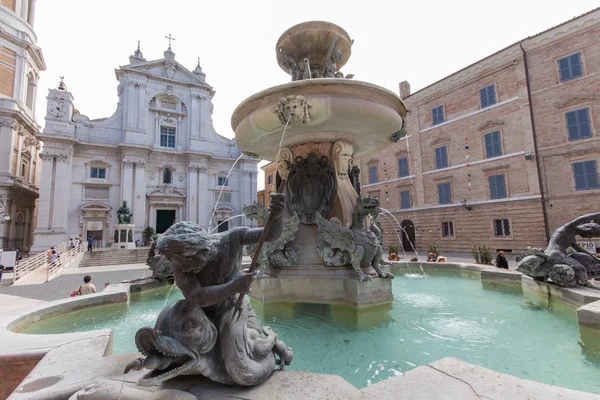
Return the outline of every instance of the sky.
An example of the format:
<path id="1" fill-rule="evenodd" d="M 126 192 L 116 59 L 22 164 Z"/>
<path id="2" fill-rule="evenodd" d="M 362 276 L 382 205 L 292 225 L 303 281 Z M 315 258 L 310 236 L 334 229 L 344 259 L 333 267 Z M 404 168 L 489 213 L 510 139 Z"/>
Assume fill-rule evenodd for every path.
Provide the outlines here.
<path id="1" fill-rule="evenodd" d="M 193 71 L 199 58 L 208 83 L 215 89 L 213 121 L 218 133 L 229 138 L 235 137 L 229 121 L 233 111 L 244 99 L 261 90 L 290 81 L 289 76 L 277 66 L 275 45 L 280 35 L 291 26 L 308 20 L 323 20 L 335 23 L 345 29 L 354 40 L 351 59 L 341 71 L 355 74 L 354 79 L 371 82 L 398 93 L 398 83 L 407 79 L 414 92 L 525 37 L 533 35 L 599 6 L 599 0 L 576 0 L 568 2 L 553 0 L 508 0 L 491 2 L 483 0 L 359 1 L 309 1 L 241 0 L 237 1 L 147 0 L 37 0 L 35 29 L 47 66 L 38 85 L 38 121 L 43 127 L 47 89 L 56 87 L 60 76 L 64 76 L 68 89 L 75 96 L 75 108 L 92 119 L 112 116 L 117 107 L 117 84 L 114 69 L 127 64 L 139 41 L 145 58 L 151 60 L 162 58 L 169 44 L 165 36 L 171 34 L 175 39 L 171 45 L 177 61 Z M 264 185 L 259 175 L 259 189 Z"/>

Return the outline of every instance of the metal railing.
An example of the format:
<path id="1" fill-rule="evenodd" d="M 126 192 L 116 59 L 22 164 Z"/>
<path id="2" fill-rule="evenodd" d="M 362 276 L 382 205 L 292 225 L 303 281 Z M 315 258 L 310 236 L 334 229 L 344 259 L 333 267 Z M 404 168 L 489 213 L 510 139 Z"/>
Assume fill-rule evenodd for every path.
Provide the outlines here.
<path id="1" fill-rule="evenodd" d="M 47 273 L 47 282 L 59 275 L 62 270 L 68 265 L 77 257 L 86 251 L 86 245 L 82 244 L 78 246 L 71 249 L 64 253 L 59 253 L 59 258 L 53 262 L 48 264 Z"/>
<path id="2" fill-rule="evenodd" d="M 48 264 L 49 258 L 47 252 L 44 252 L 28 258 L 19 261 L 14 267 L 14 282 L 24 277 L 35 270 Z M 60 254 L 67 250 L 67 242 L 63 242 L 57 246 L 54 246 L 56 251 Z"/>

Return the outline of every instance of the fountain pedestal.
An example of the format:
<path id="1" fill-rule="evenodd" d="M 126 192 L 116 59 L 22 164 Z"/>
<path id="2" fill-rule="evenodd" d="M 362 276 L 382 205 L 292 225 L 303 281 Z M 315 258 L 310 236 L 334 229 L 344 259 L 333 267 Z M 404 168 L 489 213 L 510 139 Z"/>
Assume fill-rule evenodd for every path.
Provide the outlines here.
<path id="1" fill-rule="evenodd" d="M 317 303 L 344 304 L 359 307 L 392 302 L 391 283 L 388 275 L 378 268 L 381 248 L 374 222 L 379 212 L 378 200 L 360 198 L 360 173 L 356 160 L 373 154 L 388 146 L 404 134 L 405 104 L 394 93 L 373 84 L 346 79 L 339 69 L 349 58 L 353 41 L 343 29 L 331 23 L 314 21 L 297 25 L 287 30 L 278 41 L 276 50 L 279 66 L 291 75 L 292 82 L 265 90 L 240 103 L 232 117 L 232 126 L 236 134 L 236 142 L 243 152 L 277 163 L 277 188 L 282 179 L 287 180 L 284 232 L 277 241 L 264 247 L 260 259 L 267 271 L 266 278 L 254 282 L 252 297 L 263 302 L 287 301 Z M 371 274 L 372 280 L 365 280 L 365 274 Z"/>
<path id="2" fill-rule="evenodd" d="M 134 232 L 135 228 L 135 224 L 116 224 L 115 227 L 113 242 L 111 246 L 112 249 L 135 249 L 136 245 L 133 239 L 135 236 Z"/>

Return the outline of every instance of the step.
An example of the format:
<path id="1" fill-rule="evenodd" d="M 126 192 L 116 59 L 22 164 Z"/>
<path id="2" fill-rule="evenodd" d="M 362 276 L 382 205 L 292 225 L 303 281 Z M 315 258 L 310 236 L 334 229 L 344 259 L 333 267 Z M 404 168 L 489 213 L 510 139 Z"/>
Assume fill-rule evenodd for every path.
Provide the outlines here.
<path id="1" fill-rule="evenodd" d="M 87 252 L 80 264 L 80 267 L 90 267 L 126 264 L 134 264 L 145 263 L 148 253 L 148 248 L 140 248 L 142 249 L 126 250 L 114 250 L 112 251 L 108 250 L 92 252 Z"/>

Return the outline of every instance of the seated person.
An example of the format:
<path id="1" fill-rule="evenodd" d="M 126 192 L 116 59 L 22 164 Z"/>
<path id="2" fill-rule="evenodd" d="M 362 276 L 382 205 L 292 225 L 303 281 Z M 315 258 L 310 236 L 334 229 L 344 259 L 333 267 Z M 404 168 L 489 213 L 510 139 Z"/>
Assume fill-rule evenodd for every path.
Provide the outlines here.
<path id="1" fill-rule="evenodd" d="M 447 258 L 443 256 L 439 256 L 437 259 L 438 264 L 439 263 L 443 263 L 447 262 Z"/>
<path id="2" fill-rule="evenodd" d="M 497 268 L 508 269 L 509 269 L 507 260 L 504 255 L 504 253 L 503 251 L 499 251 L 497 255 L 495 265 Z"/>
<path id="3" fill-rule="evenodd" d="M 429 253 L 428 256 L 428 260 L 426 261 L 431 262 L 435 262 L 437 261 L 437 257 L 435 253 Z"/>

